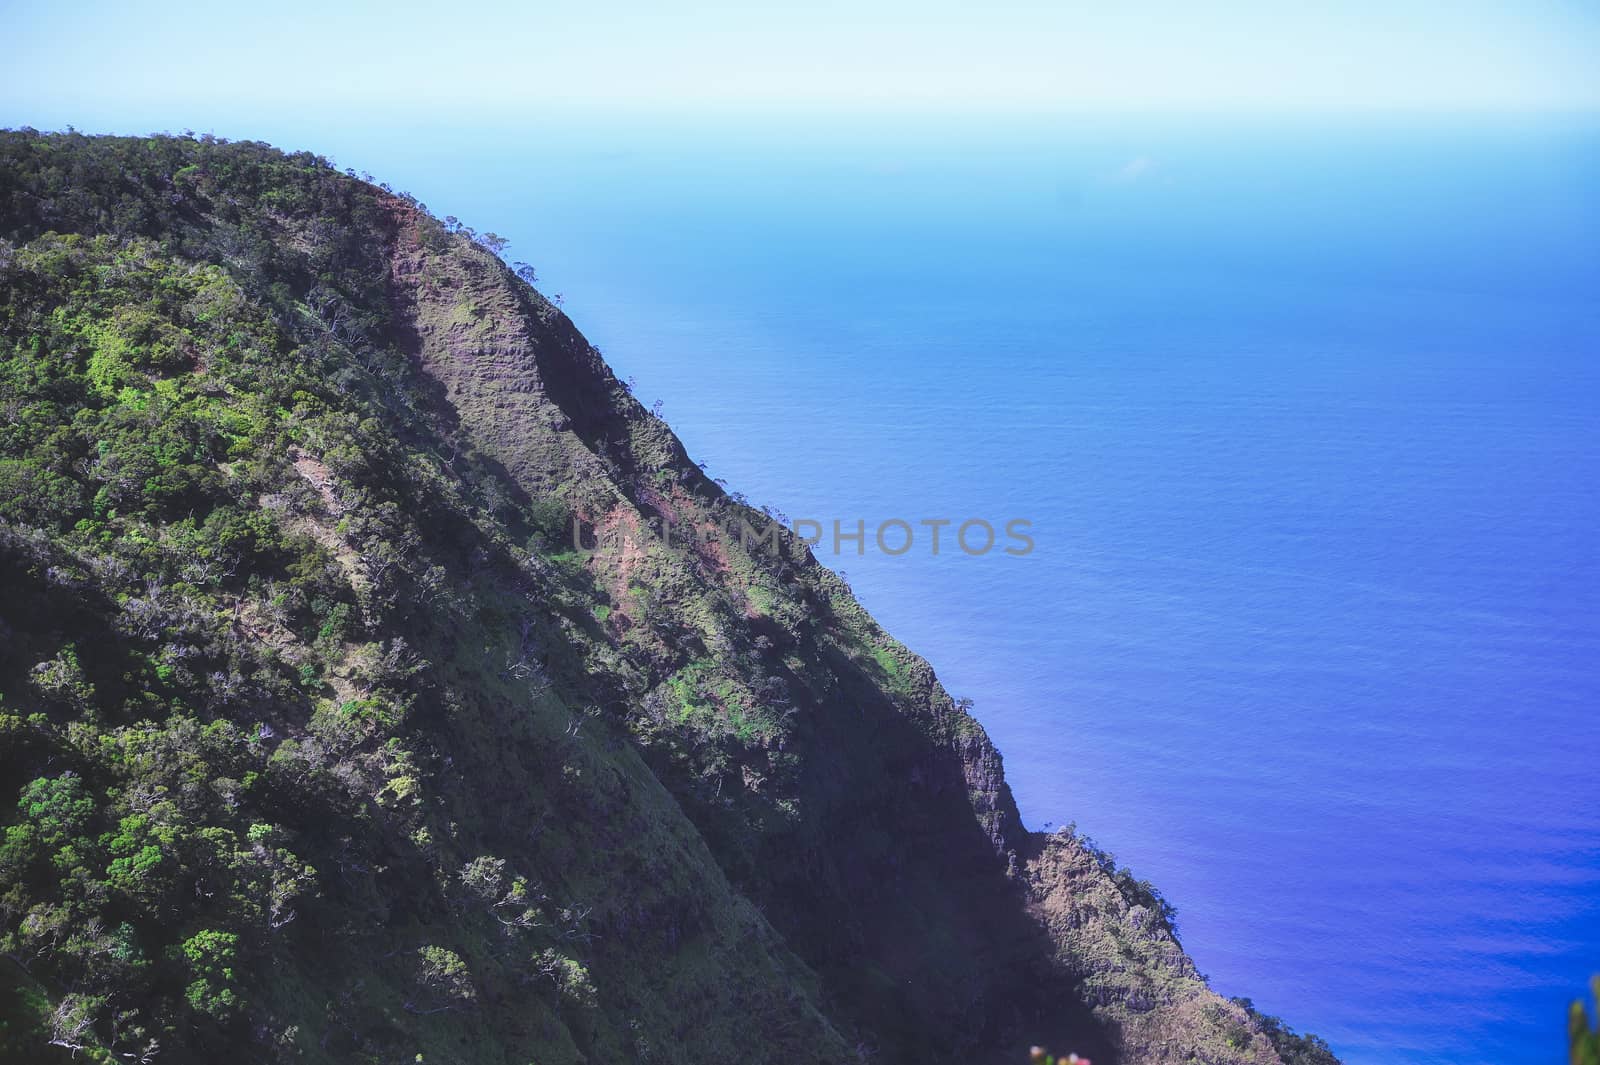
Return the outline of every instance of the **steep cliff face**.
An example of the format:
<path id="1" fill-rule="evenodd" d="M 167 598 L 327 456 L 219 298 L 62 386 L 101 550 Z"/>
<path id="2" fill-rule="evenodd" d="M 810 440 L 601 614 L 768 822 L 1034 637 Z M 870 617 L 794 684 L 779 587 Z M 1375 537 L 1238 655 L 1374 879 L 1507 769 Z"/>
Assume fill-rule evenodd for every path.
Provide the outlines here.
<path id="1" fill-rule="evenodd" d="M 1075 839 L 1026 833 L 984 731 L 795 539 L 705 477 L 666 425 L 641 407 L 567 318 L 483 247 L 405 198 L 261 145 L 7 135 L 0 150 L 3 392 L 11 422 L 0 469 L 0 621 L 14 634 L 0 660 L 7 849 L 0 857 L 14 1046 L 39 1047 L 39 1020 L 60 1045 L 134 1053 L 156 1039 L 164 1060 L 200 1060 L 222 1051 L 262 1060 L 717 1061 L 1020 1061 L 1032 1041 L 1115 1061 L 1278 1062 L 1279 1052 L 1255 1017 L 1210 992 L 1172 935 L 1160 901 Z"/>

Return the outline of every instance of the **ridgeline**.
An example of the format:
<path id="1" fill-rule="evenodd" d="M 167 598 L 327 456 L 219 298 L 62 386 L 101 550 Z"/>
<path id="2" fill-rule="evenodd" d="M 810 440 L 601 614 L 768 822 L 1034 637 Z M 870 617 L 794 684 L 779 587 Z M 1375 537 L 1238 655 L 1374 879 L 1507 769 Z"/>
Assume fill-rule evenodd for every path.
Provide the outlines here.
<path id="1" fill-rule="evenodd" d="M 767 519 L 703 475 L 666 424 L 639 404 L 563 313 L 497 257 L 500 244 L 312 155 L 201 137 L 98 138 L 0 132 L 0 1061 L 304 1062 L 1021 1063 L 1034 1042 L 1114 1062 L 1327 1065 L 1327 1047 L 1210 990 L 1180 946 L 1166 900 L 1077 834 L 1026 831 L 985 731 L 795 538 L 749 543 L 723 532 Z"/>

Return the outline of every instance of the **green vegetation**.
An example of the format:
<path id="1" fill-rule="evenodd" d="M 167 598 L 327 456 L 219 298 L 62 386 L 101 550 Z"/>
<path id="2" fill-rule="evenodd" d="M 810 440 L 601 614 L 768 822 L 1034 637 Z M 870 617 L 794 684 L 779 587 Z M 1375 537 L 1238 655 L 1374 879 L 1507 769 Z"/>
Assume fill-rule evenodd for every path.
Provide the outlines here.
<path id="1" fill-rule="evenodd" d="M 1077 834 L 1076 824 L 1071 824 L 1061 830 L 1057 835 L 1074 841 L 1115 887 L 1129 905 L 1142 907 L 1151 912 L 1162 928 L 1173 937 L 1177 936 L 1177 918 L 1176 909 L 1149 880 L 1137 877 L 1129 867 L 1118 865 L 1115 855 L 1101 847 L 1091 838 Z"/>
<path id="2" fill-rule="evenodd" d="M 1600 1033 L 1590 1019 L 1581 998 L 1572 1002 L 1569 1015 L 1570 1065 L 1600 1065 Z M 1597 1005 L 1597 1017 L 1600 1017 L 1600 977 L 1594 977 L 1591 982 L 1592 993 Z"/>
<path id="3" fill-rule="evenodd" d="M 1257 1022 L 1270 1041 L 1285 1065 L 1338 1065 L 1338 1060 L 1325 1041 L 1316 1035 L 1296 1033 L 1280 1018 L 1260 1013 L 1249 998 L 1237 998 L 1232 1000 Z"/>

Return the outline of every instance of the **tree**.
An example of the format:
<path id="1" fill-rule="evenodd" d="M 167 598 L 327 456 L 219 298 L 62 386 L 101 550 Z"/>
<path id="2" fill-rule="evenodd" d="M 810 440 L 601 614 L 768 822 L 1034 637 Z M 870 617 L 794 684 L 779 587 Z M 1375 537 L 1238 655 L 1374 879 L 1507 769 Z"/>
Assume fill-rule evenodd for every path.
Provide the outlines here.
<path id="1" fill-rule="evenodd" d="M 50 1023 L 50 1044 L 72 1051 L 75 1056 L 78 1051 L 95 1045 L 93 1027 L 97 1013 L 105 1006 L 104 998 L 69 993 L 60 1002 L 52 1015 Z"/>
<path id="2" fill-rule="evenodd" d="M 70 771 L 54 778 L 38 778 L 24 788 L 18 805 L 23 817 L 37 828 L 40 841 L 47 848 L 54 849 L 72 842 L 81 836 L 94 812 L 94 800 L 88 795 L 81 779 Z"/>
<path id="3" fill-rule="evenodd" d="M 183 943 L 182 953 L 195 979 L 188 986 L 186 996 L 189 1003 L 196 1010 L 219 1020 L 230 1018 L 240 1004 L 234 983 L 238 941 L 238 935 L 209 929 L 200 932 Z"/>
<path id="4" fill-rule="evenodd" d="M 1576 998 L 1571 1004 L 1569 1016 L 1570 1065 L 1600 1065 L 1600 1032 L 1593 1027 L 1582 1000 Z M 1590 984 L 1597 1003 L 1597 1017 L 1600 1017 L 1600 977 L 1595 977 Z"/>
<path id="5" fill-rule="evenodd" d="M 416 951 L 417 961 L 416 983 L 425 991 L 425 1001 L 421 1003 L 410 999 L 402 1007 L 411 1013 L 435 1013 L 471 1005 L 477 996 L 467 965 L 459 955 L 452 950 L 434 945 L 427 945 Z"/>

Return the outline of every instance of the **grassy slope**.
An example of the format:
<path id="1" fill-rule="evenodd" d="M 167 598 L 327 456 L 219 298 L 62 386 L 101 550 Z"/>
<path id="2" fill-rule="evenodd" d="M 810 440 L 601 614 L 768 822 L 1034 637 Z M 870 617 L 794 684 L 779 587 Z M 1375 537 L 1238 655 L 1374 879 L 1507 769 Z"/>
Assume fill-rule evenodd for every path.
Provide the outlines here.
<path id="1" fill-rule="evenodd" d="M 78 898 L 62 874 L 75 861 L 109 869 L 113 853 L 63 855 L 33 826 L 1 864 L 7 953 L 29 967 L 27 1002 L 74 992 L 97 1010 L 90 1043 L 160 1037 L 168 1060 L 202 1059 L 208 1048 L 321 1060 L 733 1060 L 1014 1060 L 1030 1039 L 1131 1060 L 1277 1061 L 1256 1020 L 1209 992 L 1140 895 L 1065 842 L 1024 833 L 992 746 L 921 661 L 880 630 L 837 577 L 788 540 L 777 558 L 725 535 L 686 543 L 681 533 L 766 521 L 703 477 L 666 426 L 641 408 L 562 314 L 480 247 L 409 202 L 334 172 L 314 157 L 172 139 L 106 141 L 9 135 L 0 158 L 4 280 L 9 373 L 0 400 L 42 425 L 74 425 L 43 451 L 35 433 L 11 437 L 0 472 L 1 621 L 15 634 L 0 662 L 6 791 L 75 771 L 91 799 L 79 835 L 108 832 L 140 808 L 165 827 L 148 884 L 105 876 L 103 890 Z M 95 442 L 124 422 L 133 442 L 152 425 L 197 425 L 167 452 L 186 479 L 158 502 Z M 238 934 L 233 1009 L 185 994 L 207 967 L 182 949 L 207 928 Z M 132 928 L 139 961 L 130 975 L 48 927 L 85 918 Z M 265 523 L 246 551 L 211 527 L 219 512 Z M 293 922 L 249 902 L 249 882 L 293 894 Z M 562 528 L 572 515 L 598 550 L 574 553 Z M 174 754 L 130 759 L 130 737 Z M 227 558 L 194 572 L 197 551 Z"/>

